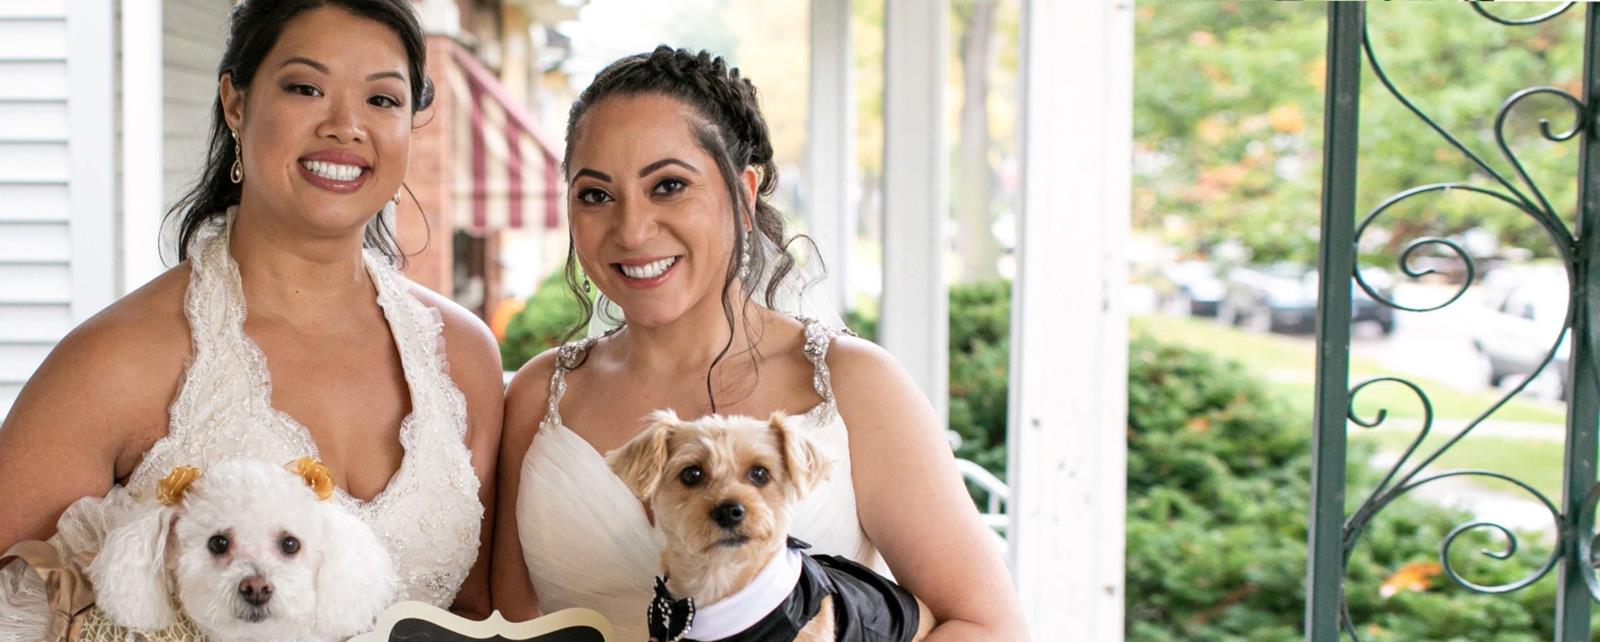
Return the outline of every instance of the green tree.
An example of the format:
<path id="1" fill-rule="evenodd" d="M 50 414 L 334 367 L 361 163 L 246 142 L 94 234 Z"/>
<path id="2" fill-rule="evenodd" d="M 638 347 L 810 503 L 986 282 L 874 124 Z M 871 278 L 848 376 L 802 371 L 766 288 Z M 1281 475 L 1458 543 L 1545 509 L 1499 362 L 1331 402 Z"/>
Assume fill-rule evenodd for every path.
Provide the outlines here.
<path id="1" fill-rule="evenodd" d="M 1140 5 L 1135 21 L 1135 224 L 1187 249 L 1202 250 L 1228 239 L 1239 239 L 1262 261 L 1289 259 L 1309 262 L 1315 254 L 1320 188 L 1326 4 L 1222 2 Z M 1512 28 L 1496 24 L 1458 3 L 1395 3 L 1368 6 L 1367 17 L 1373 48 L 1384 69 L 1406 95 L 1502 175 L 1514 178 L 1511 166 L 1495 147 L 1494 120 L 1501 103 L 1520 88 L 1549 84 L 1577 94 L 1581 70 L 1582 19 L 1577 10 L 1542 25 Z M 1358 216 L 1403 189 L 1429 183 L 1464 180 L 1492 187 L 1489 177 L 1397 102 L 1380 83 L 1364 59 L 1360 111 Z M 1414 199 L 1384 215 L 1363 241 L 1368 263 L 1392 263 L 1403 245 L 1422 235 L 1446 236 L 1479 226 L 1493 231 L 1505 242 L 1547 255 L 1554 249 L 1529 217 L 1489 198 L 1458 192 Z M 1511 114 L 1506 138 L 1557 211 L 1570 217 L 1575 205 L 1576 144 L 1547 142 L 1537 134 L 1538 118 L 1548 118 L 1559 131 L 1573 123 L 1556 98 L 1537 98 Z M 1542 6 L 1493 10 L 1504 15 L 1526 14 Z"/>

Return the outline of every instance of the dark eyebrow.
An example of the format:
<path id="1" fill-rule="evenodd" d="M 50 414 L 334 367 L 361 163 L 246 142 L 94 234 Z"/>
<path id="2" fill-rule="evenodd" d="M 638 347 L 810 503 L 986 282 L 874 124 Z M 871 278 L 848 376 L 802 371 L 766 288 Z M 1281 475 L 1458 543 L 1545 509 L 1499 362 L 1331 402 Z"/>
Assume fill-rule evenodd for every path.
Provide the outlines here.
<path id="1" fill-rule="evenodd" d="M 372 74 L 366 77 L 366 80 L 371 81 L 377 80 L 381 78 L 395 78 L 405 83 L 405 77 L 400 73 L 396 71 L 386 71 Z"/>
<path id="2" fill-rule="evenodd" d="M 574 181 L 578 178 L 585 176 L 589 176 L 605 182 L 612 182 L 613 178 L 608 175 L 588 168 L 582 168 L 575 173 L 574 177 Z"/>
<path id="3" fill-rule="evenodd" d="M 695 167 L 683 161 L 673 158 L 667 158 L 651 163 L 640 170 L 639 175 L 642 178 L 660 169 L 669 165 L 677 165 L 682 167 L 697 175 L 700 173 Z"/>
<path id="4" fill-rule="evenodd" d="M 289 59 L 282 64 L 280 68 L 297 63 L 309 66 L 325 74 L 330 73 L 329 68 L 325 65 L 307 58 L 297 56 Z"/>

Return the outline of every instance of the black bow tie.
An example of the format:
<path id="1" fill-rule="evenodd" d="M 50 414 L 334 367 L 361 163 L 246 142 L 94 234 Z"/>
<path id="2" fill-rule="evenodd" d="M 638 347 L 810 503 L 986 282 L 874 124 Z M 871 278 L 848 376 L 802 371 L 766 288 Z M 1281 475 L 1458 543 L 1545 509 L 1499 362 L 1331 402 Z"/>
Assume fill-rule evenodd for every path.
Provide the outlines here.
<path id="1" fill-rule="evenodd" d="M 648 607 L 648 626 L 650 638 L 653 642 L 680 642 L 685 636 L 692 625 L 695 614 L 695 607 L 693 598 L 675 599 L 666 586 L 665 578 L 657 576 L 654 583 L 655 596 Z"/>

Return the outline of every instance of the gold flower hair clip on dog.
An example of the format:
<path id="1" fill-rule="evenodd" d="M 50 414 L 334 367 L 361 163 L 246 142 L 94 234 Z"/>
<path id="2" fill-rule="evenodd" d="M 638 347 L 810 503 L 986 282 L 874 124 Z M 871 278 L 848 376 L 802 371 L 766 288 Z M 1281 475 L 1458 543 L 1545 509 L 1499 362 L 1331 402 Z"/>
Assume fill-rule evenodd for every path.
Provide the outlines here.
<path id="1" fill-rule="evenodd" d="M 302 478 L 320 500 L 326 501 L 333 495 L 334 486 L 329 469 L 322 463 L 311 457 L 303 457 L 288 464 L 285 468 L 290 472 Z M 173 506 L 181 503 L 187 490 L 202 474 L 199 469 L 191 466 L 176 466 L 157 485 L 157 499 L 163 506 Z"/>
<path id="2" fill-rule="evenodd" d="M 167 476 L 160 481 L 157 486 L 157 499 L 163 506 L 172 506 L 181 502 L 185 493 L 191 484 L 201 476 L 201 470 L 191 466 L 177 466 L 172 469 Z"/>
<path id="3" fill-rule="evenodd" d="M 303 457 L 293 462 L 288 467 L 290 471 L 303 478 L 319 499 L 324 501 L 330 498 L 334 490 L 334 486 L 329 469 L 319 461 L 310 457 Z"/>

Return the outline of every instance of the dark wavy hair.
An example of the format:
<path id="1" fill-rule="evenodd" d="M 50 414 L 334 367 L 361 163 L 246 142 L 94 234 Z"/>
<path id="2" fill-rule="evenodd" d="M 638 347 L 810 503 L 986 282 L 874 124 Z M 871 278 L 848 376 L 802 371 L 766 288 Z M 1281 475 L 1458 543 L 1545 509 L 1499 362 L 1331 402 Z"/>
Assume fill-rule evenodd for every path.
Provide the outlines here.
<path id="1" fill-rule="evenodd" d="M 387 26 L 400 40 L 407 54 L 413 113 L 427 109 L 433 99 L 433 85 L 426 75 L 426 46 L 422 30 L 409 0 L 247 0 L 236 5 L 231 13 L 227 40 L 216 78 L 229 75 L 234 86 L 243 92 L 250 87 L 261 64 L 291 20 L 309 10 L 325 7 L 334 7 Z M 205 162 L 197 182 L 166 213 L 167 219 L 178 217 L 177 258 L 180 262 L 188 258 L 189 245 L 201 226 L 240 202 L 241 186 L 230 181 L 230 170 L 235 159 L 233 142 L 219 94 L 214 100 Z M 394 233 L 382 217 L 375 216 L 364 232 L 364 245 L 378 249 L 391 260 L 401 260 Z"/>
<path id="2" fill-rule="evenodd" d="M 733 248 L 723 281 L 722 305 L 730 336 L 708 369 L 706 383 L 713 413 L 717 406 L 710 375 L 732 347 L 736 307 L 743 316 L 755 294 L 743 288 L 743 301 L 733 301 L 732 285 L 738 278 L 740 254 L 750 252 L 749 280 L 770 272 L 771 277 L 761 295 L 766 306 L 771 309 L 779 288 L 796 264 L 788 249 L 795 241 L 813 242 L 803 234 L 786 239 L 783 213 L 769 202 L 779 180 L 771 140 L 754 85 L 720 57 L 705 51 L 692 52 L 663 45 L 650 52 L 623 57 L 601 70 L 573 104 L 569 115 L 562 173 L 570 177 L 573 146 L 582 130 L 584 114 L 592 107 L 610 97 L 658 94 L 680 101 L 691 108 L 697 117 L 690 123 L 697 145 L 716 162 L 733 208 L 728 212 L 734 223 Z M 569 235 L 569 249 L 565 267 L 566 283 L 581 307 L 580 321 L 567 334 L 568 341 L 584 330 L 597 310 L 582 290 L 574 243 Z M 780 251 L 769 253 L 759 241 L 746 245 L 744 211 L 751 211 L 753 230 L 771 241 Z M 745 167 L 755 167 L 759 178 L 755 195 L 747 194 L 738 181 Z M 756 330 L 744 324 L 753 364 L 759 364 Z"/>

